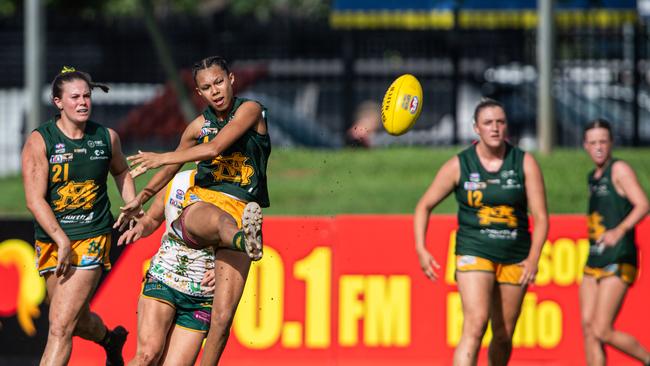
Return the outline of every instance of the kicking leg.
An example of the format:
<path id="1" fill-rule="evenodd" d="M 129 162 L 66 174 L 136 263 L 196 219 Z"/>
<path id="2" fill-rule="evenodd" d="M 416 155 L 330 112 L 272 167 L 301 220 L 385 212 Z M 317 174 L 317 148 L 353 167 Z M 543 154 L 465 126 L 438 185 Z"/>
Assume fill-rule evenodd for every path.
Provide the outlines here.
<path id="1" fill-rule="evenodd" d="M 177 228 L 179 225 L 188 246 L 201 248 L 209 246 L 215 246 L 243 251 L 253 260 L 260 260 L 263 254 L 262 243 L 262 212 L 260 206 L 254 202 L 249 202 L 243 209 L 241 230 L 236 220 L 227 212 L 214 205 L 203 202 L 197 202 L 186 208 L 174 224 Z"/>

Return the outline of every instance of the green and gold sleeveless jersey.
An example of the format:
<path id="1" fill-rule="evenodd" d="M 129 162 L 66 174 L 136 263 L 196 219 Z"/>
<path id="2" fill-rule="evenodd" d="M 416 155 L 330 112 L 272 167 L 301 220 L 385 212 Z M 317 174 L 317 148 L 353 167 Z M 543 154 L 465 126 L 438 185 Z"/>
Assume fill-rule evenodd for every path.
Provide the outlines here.
<path id="1" fill-rule="evenodd" d="M 257 202 L 262 208 L 270 205 L 267 186 L 266 168 L 271 150 L 270 138 L 268 134 L 262 135 L 250 129 L 219 156 L 210 161 L 202 161 L 198 164 L 195 184 L 200 187 L 223 192 L 243 200 Z M 215 138 L 219 130 L 223 128 L 230 122 L 239 106 L 248 100 L 241 98 L 235 98 L 233 106 L 226 120 L 220 120 L 209 106 L 203 113 L 205 121 L 197 143 L 206 143 Z M 262 106 L 263 119 L 267 120 L 267 110 Z"/>
<path id="2" fill-rule="evenodd" d="M 458 205 L 458 228 L 456 243 L 456 254 L 476 256 L 500 263 L 508 264 L 520 262 L 528 256 L 531 244 L 527 211 L 527 201 L 523 168 L 524 152 L 507 143 L 503 164 L 498 172 L 489 172 L 484 169 L 478 158 L 475 144 L 458 155 L 461 170 L 459 184 L 454 191 Z"/>
<path id="3" fill-rule="evenodd" d="M 83 139 L 70 139 L 56 126 L 57 117 L 38 127 L 35 131 L 41 134 L 45 142 L 49 173 L 46 199 L 61 227 L 71 240 L 76 240 L 88 238 L 111 232 L 113 222 L 107 190 L 107 180 L 112 154 L 112 146 L 107 128 L 91 121 L 87 122 Z M 35 222 L 35 238 L 40 241 L 52 242 L 52 240 L 37 222 Z"/>
<path id="4" fill-rule="evenodd" d="M 630 212 L 634 208 L 629 200 L 619 195 L 613 185 L 611 175 L 612 166 L 617 159 L 612 159 L 599 179 L 594 178 L 595 170 L 590 173 L 588 179 L 590 193 L 588 217 L 588 224 L 590 247 L 587 263 L 588 267 L 605 267 L 610 264 L 619 263 L 627 263 L 637 266 L 637 252 L 635 242 L 635 229 L 629 230 L 614 247 L 600 247 L 596 245 L 596 240 L 607 230 L 615 228 Z"/>

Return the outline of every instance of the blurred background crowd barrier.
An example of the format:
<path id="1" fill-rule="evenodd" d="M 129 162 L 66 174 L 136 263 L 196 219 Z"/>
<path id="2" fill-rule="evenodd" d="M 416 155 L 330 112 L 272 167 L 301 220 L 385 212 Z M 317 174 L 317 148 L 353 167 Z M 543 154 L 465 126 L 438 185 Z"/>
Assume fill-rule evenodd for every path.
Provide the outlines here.
<path id="1" fill-rule="evenodd" d="M 148 5 L 164 45 L 197 112 L 202 106 L 193 91 L 193 82 L 189 70 L 193 62 L 218 53 L 231 61 L 240 95 L 260 100 L 270 110 L 270 126 L 275 146 L 297 146 L 338 149 L 353 143 L 346 133 L 358 118 L 360 106 L 379 105 L 387 87 L 398 74 L 411 73 L 420 79 L 424 90 L 424 109 L 413 131 L 396 139 L 378 132 L 369 145 L 452 145 L 472 140 L 471 113 L 481 95 L 498 99 L 506 105 L 512 141 L 528 149 L 536 149 L 537 69 L 537 24 L 536 1 L 412 0 L 397 2 L 385 0 L 369 1 L 334 0 L 330 3 L 318 1 L 159 1 L 136 0 L 96 2 L 50 1 L 44 9 L 44 80 L 41 103 L 46 118 L 53 116 L 48 83 L 65 64 L 90 72 L 95 80 L 108 83 L 112 88 L 109 94 L 95 93 L 93 119 L 119 131 L 127 151 L 142 149 L 172 150 L 186 122 L 159 50 L 137 3 Z M 643 19 L 645 0 L 556 0 L 552 95 L 555 105 L 556 145 L 574 147 L 580 145 L 582 126 L 593 118 L 602 117 L 613 122 L 618 144 L 635 146 L 650 143 L 650 106 L 648 48 L 650 30 Z M 25 69 L 25 18 L 19 1 L 0 0 L 0 91 L 0 119 L 4 128 L 0 138 L 0 176 L 19 172 L 19 154 L 26 131 L 25 116 L 28 109 L 24 89 Z M 113 9 L 117 4 L 135 4 L 133 9 Z"/>

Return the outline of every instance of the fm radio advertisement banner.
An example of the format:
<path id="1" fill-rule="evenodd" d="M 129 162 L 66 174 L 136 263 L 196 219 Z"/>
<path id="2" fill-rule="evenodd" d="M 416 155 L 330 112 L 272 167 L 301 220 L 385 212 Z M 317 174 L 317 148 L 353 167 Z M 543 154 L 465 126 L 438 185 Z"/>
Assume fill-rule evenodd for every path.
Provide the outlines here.
<path id="1" fill-rule="evenodd" d="M 462 318 L 461 305 L 453 274 L 456 219 L 452 216 L 432 216 L 427 240 L 429 248 L 441 265 L 439 282 L 432 283 L 422 275 L 414 249 L 411 216 L 383 216 L 340 216 L 324 218 L 272 217 L 266 219 L 264 226 L 265 257 L 251 267 L 246 289 L 235 319 L 230 339 L 222 360 L 223 365 L 258 365 L 261 361 L 270 365 L 393 365 L 448 365 L 461 334 Z M 540 260 L 537 280 L 526 295 L 516 331 L 511 365 L 564 365 L 583 364 L 578 288 L 588 248 L 585 216 L 553 216 L 551 220 L 551 230 Z M 124 325 L 131 331 L 124 352 L 125 358 L 134 357 L 136 345 L 136 309 L 142 276 L 150 258 L 157 249 L 162 231 L 127 247 L 99 289 L 91 304 L 93 311 L 98 312 L 109 326 Z M 29 337 L 29 324 L 35 324 L 32 337 L 45 337 L 47 330 L 47 309 L 42 304 L 40 319 L 19 305 L 34 295 L 31 287 L 26 287 L 24 270 L 16 271 L 15 267 L 24 266 L 23 259 L 6 260 L 20 255 L 0 256 L 0 279 L 3 289 L 2 304 L 20 304 L 11 311 L 5 305 L 0 320 L 4 324 L 18 319 L 20 334 L 9 337 L 6 329 L 0 331 L 5 341 Z M 650 267 L 650 260 L 641 254 L 639 278 L 629 292 L 616 324 L 619 329 L 632 333 L 645 345 L 650 345 L 650 334 L 644 321 L 639 321 L 639 315 L 644 313 L 650 287 L 644 268 Z M 103 361 L 103 350 L 92 343 L 75 338 L 71 365 L 89 365 Z M 636 230 L 640 251 L 650 243 L 650 220 L 646 219 Z M 633 360 L 615 351 L 609 350 L 610 363 L 618 365 L 636 365 Z M 0 251 L 15 248 L 16 242 L 6 240 L 0 244 Z M 33 348 L 33 355 L 37 358 L 43 348 Z M 490 338 L 489 330 L 483 342 L 486 347 Z"/>

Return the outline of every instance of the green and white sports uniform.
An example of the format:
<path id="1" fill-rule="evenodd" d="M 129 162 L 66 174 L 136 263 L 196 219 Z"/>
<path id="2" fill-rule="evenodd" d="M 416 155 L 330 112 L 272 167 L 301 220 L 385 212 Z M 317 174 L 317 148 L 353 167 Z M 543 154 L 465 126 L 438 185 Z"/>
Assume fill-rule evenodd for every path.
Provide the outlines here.
<path id="1" fill-rule="evenodd" d="M 619 195 L 612 182 L 612 166 L 618 160 L 613 158 L 599 179 L 594 176 L 595 170 L 590 173 L 588 179 L 590 193 L 588 222 L 590 250 L 584 273 L 598 279 L 615 275 L 619 277 L 628 284 L 633 284 L 637 274 L 637 254 L 635 230 L 629 230 L 614 246 L 606 247 L 597 245 L 597 241 L 605 231 L 614 228 L 629 214 L 634 207 L 628 199 Z"/>
<path id="2" fill-rule="evenodd" d="M 167 186 L 165 196 L 165 220 L 166 230 L 162 237 L 159 250 L 153 257 L 146 276 L 142 294 L 147 297 L 167 303 L 176 309 L 176 324 L 187 329 L 204 332 L 209 329 L 213 293 L 205 293 L 201 285 L 205 272 L 214 268 L 214 252 L 213 248 L 195 249 L 189 248 L 179 237 L 172 225 L 182 211 L 182 204 L 185 194 L 189 187 L 193 186 L 195 171 L 184 171 L 177 174 Z"/>

